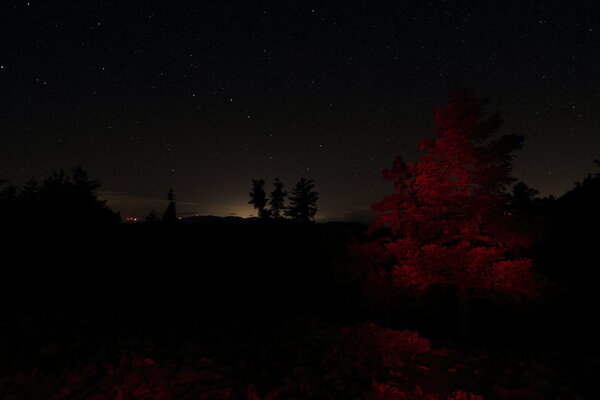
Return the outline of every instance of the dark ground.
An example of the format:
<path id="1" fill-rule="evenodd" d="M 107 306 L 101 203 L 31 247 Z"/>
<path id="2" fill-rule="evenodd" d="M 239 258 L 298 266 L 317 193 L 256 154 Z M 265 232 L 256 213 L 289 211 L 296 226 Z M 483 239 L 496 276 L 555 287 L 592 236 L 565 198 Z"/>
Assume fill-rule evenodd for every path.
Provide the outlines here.
<path id="1" fill-rule="evenodd" d="M 366 305 L 360 294 L 360 284 L 347 263 L 346 244 L 349 238 L 365 233 L 360 224 L 305 224 L 216 221 L 178 226 L 124 224 L 103 230 L 70 227 L 65 233 L 48 230 L 14 230 L 5 248 L 5 277 L 2 281 L 1 367 L 0 398 L 146 398 L 246 398 L 250 399 L 275 398 L 402 398 L 468 398 L 600 398 L 594 377 L 599 376 L 598 330 L 595 326 L 595 282 L 565 274 L 554 280 L 540 303 L 498 304 L 482 300 L 473 302 L 472 339 L 470 346 L 458 346 L 453 291 L 433 288 L 419 301 L 398 298 L 388 313 Z M 408 329 L 428 339 L 434 349 L 402 352 L 392 367 L 386 369 L 386 356 L 348 343 L 366 334 L 375 343 L 390 343 L 380 332 L 398 335 Z M 366 320 L 378 324 L 364 328 Z M 404 347 L 411 340 L 401 337 Z"/>

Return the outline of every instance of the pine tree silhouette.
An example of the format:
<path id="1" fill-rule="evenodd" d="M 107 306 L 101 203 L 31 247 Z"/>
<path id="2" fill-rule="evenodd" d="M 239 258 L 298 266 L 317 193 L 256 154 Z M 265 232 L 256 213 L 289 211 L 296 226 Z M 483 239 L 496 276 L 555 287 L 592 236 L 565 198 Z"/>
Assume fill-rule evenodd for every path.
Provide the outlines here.
<path id="1" fill-rule="evenodd" d="M 96 191 L 100 186 L 99 180 L 92 180 L 80 164 L 72 170 L 72 174 L 68 175 L 63 169 L 54 172 L 40 184 L 31 178 L 21 187 L 10 185 L 0 190 L 0 218 L 4 216 L 13 223 L 28 224 L 48 224 L 61 223 L 83 225 L 111 224 L 121 221 L 119 213 L 115 213 L 106 205 L 106 201 L 98 199 Z"/>
<path id="2" fill-rule="evenodd" d="M 18 197 L 18 187 L 8 183 L 8 181 L 4 180 L 0 180 L 0 185 L 7 185 L 1 190 L 0 191 L 0 201 L 7 202 L 11 202 L 15 201 Z"/>
<path id="3" fill-rule="evenodd" d="M 593 184 L 594 183 L 598 184 L 599 181 L 600 183 L 600 172 L 596 172 L 594 173 L 589 173 L 587 174 L 582 182 L 578 181 L 574 182 L 574 187 L 577 188 L 589 186 Z M 599 169 L 600 167 L 600 158 L 593 160 L 593 162 Z"/>
<path id="4" fill-rule="evenodd" d="M 314 217 L 318 211 L 317 202 L 319 198 L 317 192 L 313 191 L 314 187 L 313 179 L 301 178 L 296 184 L 289 198 L 290 204 L 285 211 L 285 215 L 294 220 L 304 223 L 314 221 Z"/>
<path id="5" fill-rule="evenodd" d="M 538 197 L 540 192 L 536 189 L 529 186 L 523 182 L 520 181 L 513 185 L 511 193 L 507 195 L 507 212 L 511 214 L 516 219 L 525 219 L 531 216 L 540 205 L 543 200 Z"/>
<path id="6" fill-rule="evenodd" d="M 250 199 L 247 204 L 252 204 L 255 209 L 257 209 L 259 218 L 265 219 L 270 217 L 270 212 L 266 207 L 267 203 L 267 199 L 266 194 L 264 190 L 265 181 L 262 179 L 253 179 L 253 182 L 251 192 L 249 192 Z"/>
<path id="7" fill-rule="evenodd" d="M 40 202 L 40 195 L 41 187 L 37 181 L 33 179 L 30 179 L 20 188 L 19 195 L 20 200 L 25 203 L 33 207 Z"/>
<path id="8" fill-rule="evenodd" d="M 153 223 L 158 221 L 158 216 L 153 208 L 146 217 L 146 221 L 150 223 Z"/>
<path id="9" fill-rule="evenodd" d="M 88 174 L 81 165 L 79 165 L 73 169 L 71 175 L 73 203 L 73 209 L 76 210 L 79 215 L 87 215 L 87 218 L 92 218 L 98 220 L 102 220 L 106 218 L 110 218 L 107 213 L 106 200 L 99 200 L 95 192 L 101 185 L 99 180 L 93 180 L 89 178 Z"/>
<path id="10" fill-rule="evenodd" d="M 285 208 L 284 202 L 288 194 L 287 191 L 283 191 L 283 183 L 276 177 L 273 184 L 275 188 L 271 193 L 271 197 L 269 201 L 270 207 L 270 211 L 271 217 L 276 218 L 281 218 Z"/>
<path id="11" fill-rule="evenodd" d="M 173 190 L 171 187 L 167 195 L 168 204 L 166 209 L 163 215 L 162 221 L 166 223 L 177 223 L 176 206 L 175 195 Z"/>
<path id="12" fill-rule="evenodd" d="M 0 219 L 3 224 L 11 224 L 16 223 L 20 215 L 22 215 L 22 210 L 19 206 L 18 199 L 18 187 L 11 184 L 6 180 L 0 180 Z"/>
<path id="13" fill-rule="evenodd" d="M 99 200 L 95 192 L 100 186 L 100 181 L 91 179 L 80 164 L 72 170 L 72 174 L 68 175 L 63 169 L 53 173 L 45 180 L 37 192 L 39 197 L 40 213 L 43 219 L 79 224 L 113 223 L 121 221 L 120 215 L 107 207 L 105 200 Z"/>

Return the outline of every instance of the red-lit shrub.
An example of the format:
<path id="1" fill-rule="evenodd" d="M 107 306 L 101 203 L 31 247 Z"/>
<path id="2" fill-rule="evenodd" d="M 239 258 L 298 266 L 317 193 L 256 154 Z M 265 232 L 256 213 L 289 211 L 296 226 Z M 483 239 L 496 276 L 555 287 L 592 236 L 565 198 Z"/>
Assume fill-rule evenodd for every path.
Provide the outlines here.
<path id="1" fill-rule="evenodd" d="M 428 340 L 414 332 L 388 329 L 369 322 L 342 329 L 310 319 L 299 319 L 258 331 L 256 327 L 226 326 L 216 327 L 211 333 L 197 332 L 201 336 L 193 341 L 165 347 L 151 342 L 133 340 L 106 348 L 90 346 L 89 351 L 60 345 L 51 353 L 41 352 L 37 357 L 37 366 L 32 368 L 22 367 L 17 369 L 7 364 L 0 364 L 0 398 L 4 400 L 33 399 L 105 400 L 230 399 L 270 400 L 297 399 L 441 399 L 528 399 L 553 398 L 559 388 L 566 398 L 575 398 L 575 394 L 564 384 L 565 380 L 558 371 L 538 361 L 527 362 L 483 355 L 466 356 L 447 348 L 432 348 Z"/>

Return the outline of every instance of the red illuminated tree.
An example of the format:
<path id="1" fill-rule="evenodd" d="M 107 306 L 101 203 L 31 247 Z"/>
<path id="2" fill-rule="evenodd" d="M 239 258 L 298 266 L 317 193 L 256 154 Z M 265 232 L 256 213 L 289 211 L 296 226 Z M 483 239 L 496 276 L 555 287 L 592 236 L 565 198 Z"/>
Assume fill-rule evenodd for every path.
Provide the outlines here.
<path id="1" fill-rule="evenodd" d="M 358 247 L 376 263 L 373 276 L 390 278 L 396 288 L 416 289 L 423 290 L 434 284 L 456 286 L 461 320 L 461 333 L 466 335 L 469 297 L 475 292 L 499 292 L 508 294 L 529 296 L 537 285 L 530 271 L 531 260 L 518 257 L 520 247 L 526 244 L 527 237 L 511 228 L 508 216 L 503 212 L 506 190 L 514 180 L 510 175 L 513 152 L 521 147 L 523 138 L 513 134 L 492 138 L 502 123 L 499 113 L 486 118 L 485 109 L 488 101 L 477 99 L 472 90 L 461 88 L 450 92 L 451 99 L 447 106 L 434 112 L 435 131 L 434 138 L 421 140 L 417 145 L 426 152 L 414 163 L 406 163 L 398 156 L 391 169 L 382 171 L 383 178 L 394 183 L 395 191 L 371 207 L 379 214 L 370 227 L 371 234 L 385 227 L 391 233 Z"/>

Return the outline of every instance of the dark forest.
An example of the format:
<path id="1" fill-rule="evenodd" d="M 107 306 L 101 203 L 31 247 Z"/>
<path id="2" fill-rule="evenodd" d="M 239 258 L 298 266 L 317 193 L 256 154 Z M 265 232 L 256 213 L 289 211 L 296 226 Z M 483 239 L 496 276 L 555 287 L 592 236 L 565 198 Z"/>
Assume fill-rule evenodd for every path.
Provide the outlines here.
<path id="1" fill-rule="evenodd" d="M 145 221 L 125 220 L 96 195 L 102 182 L 91 178 L 82 166 L 54 172 L 41 182 L 32 180 L 18 187 L 5 180 L 0 188 L 0 217 L 3 224 L 0 399 L 472 399 L 579 399 L 600 397 L 595 380 L 599 370 L 597 310 L 598 252 L 600 217 L 600 160 L 590 160 L 590 172 L 560 197 L 546 196 L 512 176 L 512 164 L 524 142 L 522 135 L 502 134 L 500 114 L 490 114 L 487 100 L 478 99 L 471 89 L 451 90 L 448 105 L 435 110 L 433 137 L 418 142 L 424 154 L 413 163 L 400 157 L 381 175 L 392 187 L 384 199 L 372 199 L 377 216 L 369 226 L 355 222 L 317 222 L 320 188 L 307 176 L 293 185 L 278 179 L 267 183 L 260 176 L 248 183 L 248 202 L 257 210 L 257 217 L 177 216 L 177 188 L 165 188 L 164 210 L 149 210 Z"/>
<path id="2" fill-rule="evenodd" d="M 600 2 L 588 0 L 505 1 L 384 1 L 238 0 L 223 2 L 186 1 L 68 1 L 6 0 L 0 10 L 0 400 L 600 400 L 599 255 L 600 227 Z"/>

